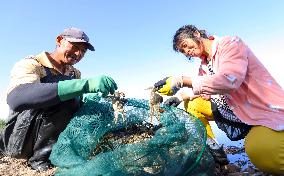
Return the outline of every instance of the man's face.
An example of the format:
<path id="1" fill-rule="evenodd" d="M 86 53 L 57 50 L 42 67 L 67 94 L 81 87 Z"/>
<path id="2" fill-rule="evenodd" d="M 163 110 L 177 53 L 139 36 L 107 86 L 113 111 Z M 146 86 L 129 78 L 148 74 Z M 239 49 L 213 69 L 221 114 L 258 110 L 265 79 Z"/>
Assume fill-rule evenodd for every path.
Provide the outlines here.
<path id="1" fill-rule="evenodd" d="M 63 38 L 59 41 L 58 50 L 61 54 L 61 60 L 60 58 L 61 63 L 68 65 L 73 65 L 79 62 L 84 56 L 87 50 L 87 46 L 86 43 L 74 42 L 70 42 Z"/>
<path id="2" fill-rule="evenodd" d="M 190 38 L 185 38 L 187 39 L 182 39 L 177 46 L 177 47 L 179 51 L 179 52 L 183 53 L 186 57 L 201 57 L 204 51 L 204 48 L 201 42 L 199 43 L 201 44 L 198 44 Z"/>

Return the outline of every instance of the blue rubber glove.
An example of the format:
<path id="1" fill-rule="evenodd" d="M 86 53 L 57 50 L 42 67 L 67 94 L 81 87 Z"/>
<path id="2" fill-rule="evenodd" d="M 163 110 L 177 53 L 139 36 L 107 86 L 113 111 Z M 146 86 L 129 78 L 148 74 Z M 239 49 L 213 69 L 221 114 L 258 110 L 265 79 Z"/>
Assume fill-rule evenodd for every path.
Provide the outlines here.
<path id="1" fill-rule="evenodd" d="M 161 80 L 154 84 L 154 87 L 159 90 L 158 91 L 160 94 L 165 95 L 171 96 L 177 93 L 179 89 L 183 87 L 183 81 L 182 76 L 178 77 L 174 77 L 170 76 L 172 77 L 167 77 Z"/>

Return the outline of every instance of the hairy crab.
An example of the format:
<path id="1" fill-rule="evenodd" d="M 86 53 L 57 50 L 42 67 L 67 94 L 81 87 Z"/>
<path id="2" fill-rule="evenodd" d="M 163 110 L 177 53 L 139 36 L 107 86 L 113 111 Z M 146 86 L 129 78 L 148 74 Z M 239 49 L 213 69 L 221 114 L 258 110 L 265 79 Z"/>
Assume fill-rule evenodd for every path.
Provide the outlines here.
<path id="1" fill-rule="evenodd" d="M 160 114 L 161 110 L 160 107 L 160 103 L 164 102 L 163 101 L 163 97 L 156 92 L 158 90 L 155 88 L 151 88 L 149 103 L 150 111 L 150 123 L 153 123 L 153 117 L 155 116 L 159 123 L 160 119 Z"/>
<path id="2" fill-rule="evenodd" d="M 127 99 L 125 97 L 125 93 L 123 92 L 116 91 L 114 94 L 114 95 L 109 96 L 112 102 L 112 104 L 114 111 L 114 120 L 115 124 L 117 124 L 119 115 L 123 116 L 122 117 L 123 123 L 126 119 L 125 118 L 125 113 L 124 106 L 127 101 Z"/>

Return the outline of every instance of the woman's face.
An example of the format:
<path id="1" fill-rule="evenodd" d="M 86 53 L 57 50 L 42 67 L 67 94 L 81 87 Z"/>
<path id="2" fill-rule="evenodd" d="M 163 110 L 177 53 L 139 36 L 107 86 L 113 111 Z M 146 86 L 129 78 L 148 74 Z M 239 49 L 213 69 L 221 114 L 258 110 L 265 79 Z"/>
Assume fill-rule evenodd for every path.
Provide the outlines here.
<path id="1" fill-rule="evenodd" d="M 179 51 L 179 52 L 183 53 L 186 57 L 199 57 L 199 58 L 203 55 L 204 51 L 204 47 L 201 41 L 200 42 L 199 44 L 194 41 L 190 38 L 185 38 L 187 39 L 182 39 L 179 43 L 177 47 Z"/>

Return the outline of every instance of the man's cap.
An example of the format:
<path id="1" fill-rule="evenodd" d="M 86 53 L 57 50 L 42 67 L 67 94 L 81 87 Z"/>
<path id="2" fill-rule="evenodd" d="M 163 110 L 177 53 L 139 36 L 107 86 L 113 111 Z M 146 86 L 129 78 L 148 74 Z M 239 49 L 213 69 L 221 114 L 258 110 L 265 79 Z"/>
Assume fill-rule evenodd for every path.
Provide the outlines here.
<path id="1" fill-rule="evenodd" d="M 92 51 L 94 51 L 95 50 L 92 44 L 90 43 L 89 42 L 89 38 L 86 34 L 85 32 L 80 29 L 73 27 L 69 28 L 68 28 L 63 31 L 64 32 L 59 35 L 63 37 L 68 41 L 71 42 L 82 42 L 87 44 L 87 48 Z"/>

